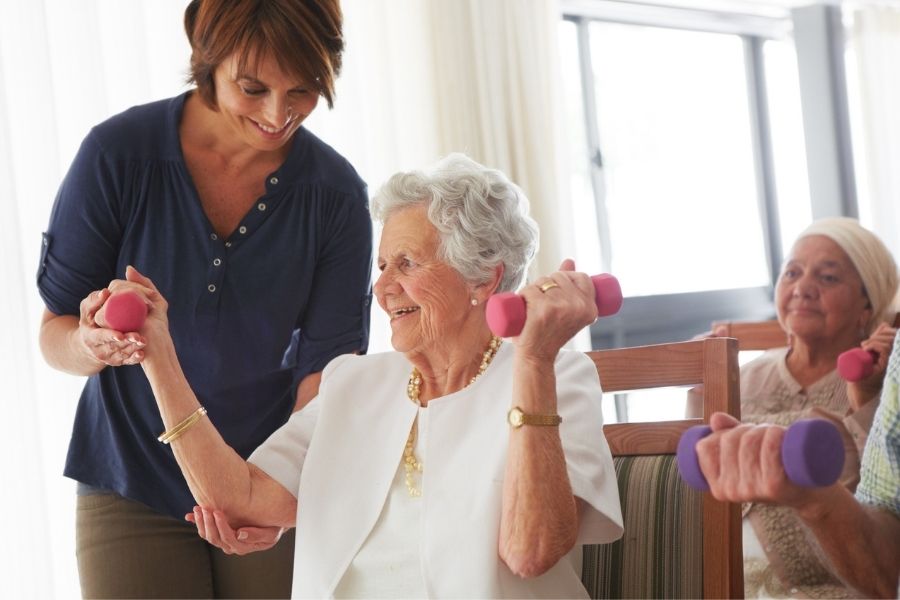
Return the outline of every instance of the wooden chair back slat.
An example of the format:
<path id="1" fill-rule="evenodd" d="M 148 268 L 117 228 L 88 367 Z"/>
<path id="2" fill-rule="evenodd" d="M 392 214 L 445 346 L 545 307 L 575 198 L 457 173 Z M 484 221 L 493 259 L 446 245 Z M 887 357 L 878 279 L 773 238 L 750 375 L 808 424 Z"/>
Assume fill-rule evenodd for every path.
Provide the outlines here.
<path id="1" fill-rule="evenodd" d="M 595 351 L 588 353 L 596 365 L 604 393 L 619 392 L 673 386 L 703 385 L 703 418 L 671 422 L 609 424 L 604 427 L 604 432 L 614 456 L 675 454 L 680 434 L 691 426 L 708 421 L 711 414 L 718 411 L 740 417 L 740 397 L 737 340 L 730 338 L 711 338 L 683 342 Z M 706 598 L 743 598 L 743 577 L 740 506 L 717 501 L 708 494 L 703 495 L 703 593 Z"/>
<path id="2" fill-rule="evenodd" d="M 725 327 L 725 337 L 732 337 L 738 340 L 740 350 L 758 351 L 787 346 L 789 342 L 787 333 L 783 330 L 779 322 L 775 319 L 763 321 L 713 321 L 712 326 L 713 332 L 719 327 Z M 896 328 L 900 328 L 900 312 L 897 312 L 891 325 Z"/>

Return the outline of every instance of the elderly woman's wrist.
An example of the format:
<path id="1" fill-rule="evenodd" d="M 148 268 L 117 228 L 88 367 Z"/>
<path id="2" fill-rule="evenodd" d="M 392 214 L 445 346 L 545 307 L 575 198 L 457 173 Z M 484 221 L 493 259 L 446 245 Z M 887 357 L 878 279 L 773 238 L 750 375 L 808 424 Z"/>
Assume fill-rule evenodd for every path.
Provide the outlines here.
<path id="1" fill-rule="evenodd" d="M 164 373 L 174 371 L 181 371 L 180 363 L 177 356 L 173 341 L 168 337 L 164 339 L 157 339 L 149 342 L 144 350 L 145 355 L 142 364 L 146 370 L 151 370 L 156 373 Z"/>
<path id="2" fill-rule="evenodd" d="M 880 386 L 876 389 L 866 387 L 856 384 L 851 384 L 848 395 L 851 414 L 861 409 L 869 403 L 879 397 L 881 391 Z"/>
<path id="3" fill-rule="evenodd" d="M 806 523 L 811 526 L 825 521 L 829 519 L 836 503 L 835 496 L 847 492 L 841 483 L 836 483 L 826 488 L 818 489 L 814 488 L 806 489 L 798 502 L 794 503 L 793 507 L 799 517 Z"/>
<path id="4" fill-rule="evenodd" d="M 554 363 L 543 360 L 532 361 L 524 357 L 516 358 L 513 376 L 517 390 L 516 397 L 512 404 L 527 414 L 554 415 L 557 413 L 556 378 Z"/>
<path id="5" fill-rule="evenodd" d="M 553 372 L 556 359 L 558 353 L 519 347 L 515 350 L 514 364 L 521 368 L 542 370 Z"/>

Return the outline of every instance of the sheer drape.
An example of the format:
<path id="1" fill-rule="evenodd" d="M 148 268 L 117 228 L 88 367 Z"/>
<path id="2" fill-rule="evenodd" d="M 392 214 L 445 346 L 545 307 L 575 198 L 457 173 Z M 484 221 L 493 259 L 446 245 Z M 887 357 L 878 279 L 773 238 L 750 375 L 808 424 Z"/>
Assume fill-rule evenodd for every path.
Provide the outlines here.
<path id="1" fill-rule="evenodd" d="M 554 1 L 470 0 L 455 2 L 432 0 L 430 29 L 434 32 L 434 63 L 441 152 L 464 150 L 478 160 L 501 169 L 520 185 L 532 202 L 532 213 L 541 226 L 541 251 L 531 272 L 541 275 L 556 270 L 562 257 L 570 256 L 574 247 L 571 208 L 561 165 L 563 160 L 562 121 L 558 94 L 562 84 L 557 41 L 558 9 Z"/>
<path id="2" fill-rule="evenodd" d="M 27 0 L 0 0 L 0 207 L 8 225 L 0 240 L 0 312 L 6 321 L 0 339 L 0 372 L 7 425 L 1 439 L 6 484 L 0 505 L 6 518 L 2 562 L 5 597 L 74 597 L 79 595 L 74 557 L 74 484 L 61 476 L 73 415 L 83 380 L 47 368 L 37 348 L 38 326 L 43 308 L 34 283 L 42 230 L 46 225 L 55 192 L 79 144 L 91 126 L 132 105 L 174 95 L 183 89 L 189 50 L 181 25 L 186 0 Z M 554 0 L 512 0 L 448 2 L 441 0 L 344 0 L 346 51 L 335 111 L 320 107 L 307 126 L 346 156 L 369 183 L 372 192 L 394 171 L 424 166 L 449 151 L 463 151 L 480 161 L 505 171 L 526 190 L 542 229 L 542 247 L 536 272 L 552 271 L 567 251 L 566 219 L 571 217 L 560 185 L 558 143 L 556 15 Z M 373 313 L 372 351 L 389 349 L 388 326 L 377 307 Z"/>
<path id="3" fill-rule="evenodd" d="M 57 186 L 85 134 L 92 125 L 130 105 L 176 93 L 182 88 L 188 48 L 180 27 L 185 0 L 78 0 L 34 0 L 23 2 L 1 0 L 0 5 L 0 207 L 8 225 L 0 240 L 0 290 L 0 311 L 6 324 L 0 337 L 0 374 L 4 383 L 3 401 L 9 428 L 0 438 L 5 483 L 0 502 L 5 517 L 2 565 L 5 598 L 78 597 L 79 593 L 74 556 L 74 484 L 61 475 L 76 403 L 84 379 L 57 372 L 46 366 L 37 349 L 38 327 L 43 306 L 35 287 L 40 242 Z"/>
<path id="4" fill-rule="evenodd" d="M 53 591 L 52 560 L 48 551 L 50 538 L 47 519 L 48 501 L 43 474 L 38 411 L 35 402 L 36 380 L 31 349 L 33 345 L 33 328 L 24 326 L 29 322 L 24 290 L 27 284 L 21 268 L 23 237 L 19 228 L 19 211 L 15 202 L 0 202 L 10 225 L 0 239 L 0 282 L 0 311 L 6 324 L 0 337 L 0 373 L 3 383 L 2 395 L 6 425 L 2 443 L 4 487 L 2 507 L 8 525 L 4 528 L 11 534 L 10 543 L 3 544 L 0 553 L 5 588 L 9 588 L 10 597 L 50 597 Z M 14 192 L 9 120 L 6 96 L 0 92 L 0 198 L 11 199 Z M 4 65 L 0 61 L 0 81 L 5 81 Z M 50 574 L 50 577 L 33 577 L 42 573 Z M 23 579 L 19 574 L 32 575 Z"/>
<path id="5" fill-rule="evenodd" d="M 559 15 L 556 0 L 459 0 L 344 0 L 347 55 L 343 74 L 338 84 L 339 102 L 334 111 L 315 113 L 309 122 L 311 128 L 349 157 L 374 189 L 396 170 L 421 167 L 450 152 L 460 151 L 483 163 L 503 170 L 524 189 L 532 203 L 532 211 L 541 226 L 542 247 L 534 271 L 542 274 L 556 269 L 561 259 L 573 252 L 571 214 L 566 187 L 560 114 L 558 94 L 561 87 L 557 38 Z"/>
<path id="6" fill-rule="evenodd" d="M 883 5 L 874 5 L 861 8 L 854 13 L 851 41 L 856 57 L 859 90 L 857 94 L 863 128 L 857 139 L 862 140 L 862 147 L 856 150 L 865 158 L 862 167 L 868 193 L 859 199 L 865 223 L 881 236 L 896 257 L 900 257 L 900 147 L 900 25 L 900 8 Z"/>

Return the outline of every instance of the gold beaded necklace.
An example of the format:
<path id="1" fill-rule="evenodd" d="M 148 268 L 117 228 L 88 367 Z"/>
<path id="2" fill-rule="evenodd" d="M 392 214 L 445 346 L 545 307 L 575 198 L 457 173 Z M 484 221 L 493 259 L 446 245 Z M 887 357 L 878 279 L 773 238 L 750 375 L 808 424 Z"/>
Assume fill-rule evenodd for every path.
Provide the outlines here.
<path id="1" fill-rule="evenodd" d="M 417 433 L 417 423 L 418 417 L 415 418 L 405 446 L 403 458 L 405 473 L 405 481 L 410 497 L 421 497 L 422 491 L 415 486 L 414 474 L 423 472 L 423 463 L 417 459 L 414 453 L 414 449 Z M 486 370 L 496 355 L 502 342 L 500 338 L 492 336 L 487 349 L 484 351 L 481 363 L 476 374 L 471 378 L 466 387 L 475 382 Z M 420 398 L 421 376 L 417 369 L 413 368 L 408 381 L 407 390 L 407 396 L 414 404 L 421 406 Z"/>

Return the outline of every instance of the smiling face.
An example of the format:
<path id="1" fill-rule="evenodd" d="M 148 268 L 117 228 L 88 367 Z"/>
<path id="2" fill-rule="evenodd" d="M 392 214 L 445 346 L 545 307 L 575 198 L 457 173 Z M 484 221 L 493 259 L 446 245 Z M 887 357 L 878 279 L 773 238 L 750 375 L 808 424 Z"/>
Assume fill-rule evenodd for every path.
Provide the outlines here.
<path id="1" fill-rule="evenodd" d="M 248 65 L 259 65 L 254 72 L 239 72 L 238 53 L 234 53 L 216 69 L 214 77 L 219 112 L 229 129 L 248 146 L 261 151 L 274 151 L 282 148 L 316 107 L 319 95 L 313 88 L 284 73 L 276 61 L 270 56 L 263 57 L 258 61 L 248 61 Z"/>
<path id="2" fill-rule="evenodd" d="M 820 344 L 841 349 L 857 344 L 860 340 L 860 332 L 871 316 L 871 308 L 863 290 L 862 280 L 845 252 L 830 238 L 818 234 L 799 239 L 794 248 L 780 275 L 775 294 L 779 319 L 783 326 L 798 339 L 808 344 Z"/>
<path id="3" fill-rule="evenodd" d="M 454 269 L 438 258 L 440 240 L 438 232 L 428 219 L 424 205 L 400 210 L 388 218 L 384 225 L 379 248 L 378 265 L 381 274 L 373 288 L 379 304 L 391 320 L 392 344 L 396 351 L 407 353 L 427 353 L 439 344 L 448 345 L 461 334 L 472 317 L 471 288 Z"/>

